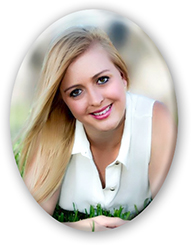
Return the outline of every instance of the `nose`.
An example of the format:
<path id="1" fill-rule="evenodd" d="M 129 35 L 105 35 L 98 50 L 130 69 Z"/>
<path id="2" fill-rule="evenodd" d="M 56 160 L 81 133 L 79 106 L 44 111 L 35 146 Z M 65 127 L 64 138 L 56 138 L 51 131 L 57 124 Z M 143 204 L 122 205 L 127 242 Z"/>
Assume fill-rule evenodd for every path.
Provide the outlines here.
<path id="1" fill-rule="evenodd" d="M 94 88 L 91 89 L 91 91 L 89 91 L 89 97 L 88 95 L 89 104 L 92 106 L 100 106 L 102 102 L 104 99 L 104 98 L 100 90 L 99 90 L 94 87 Z"/>

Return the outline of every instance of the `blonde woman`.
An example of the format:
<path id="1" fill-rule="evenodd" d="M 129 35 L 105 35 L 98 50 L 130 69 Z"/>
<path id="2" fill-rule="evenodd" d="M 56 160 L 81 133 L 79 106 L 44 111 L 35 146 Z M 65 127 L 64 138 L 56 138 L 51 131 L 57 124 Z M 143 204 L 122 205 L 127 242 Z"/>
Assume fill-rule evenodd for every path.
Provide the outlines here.
<path id="1" fill-rule="evenodd" d="M 125 211 L 133 211 L 135 203 L 141 211 L 146 198 L 154 197 L 160 188 L 168 172 L 173 157 L 176 136 L 175 127 L 165 106 L 160 103 L 145 97 L 127 92 L 129 81 L 127 69 L 125 64 L 106 34 L 97 28 L 69 28 L 52 45 L 45 59 L 37 92 L 29 120 L 21 144 L 21 156 L 19 166 L 21 171 L 24 171 L 23 177 L 28 188 L 36 200 L 51 216 L 57 203 L 64 209 L 73 211 L 73 202 L 79 211 L 83 212 L 91 205 L 95 206 L 99 203 L 104 208 L 110 210 L 123 206 Z M 93 221 L 95 225 L 95 231 L 105 230 L 119 226 L 127 222 L 117 218 L 101 216 L 94 218 L 66 224 L 74 228 L 91 231 Z"/>

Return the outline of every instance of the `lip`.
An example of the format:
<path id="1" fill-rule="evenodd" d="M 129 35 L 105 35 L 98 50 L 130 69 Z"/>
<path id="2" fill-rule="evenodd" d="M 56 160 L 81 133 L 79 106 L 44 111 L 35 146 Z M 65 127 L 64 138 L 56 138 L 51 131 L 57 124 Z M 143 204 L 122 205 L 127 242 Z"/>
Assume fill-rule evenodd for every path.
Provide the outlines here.
<path id="1" fill-rule="evenodd" d="M 102 120 L 108 118 L 111 113 L 113 104 L 111 104 L 105 107 L 100 110 L 95 111 L 92 113 L 89 114 L 94 118 L 98 120 Z M 98 115 L 92 114 L 95 113 L 100 113 L 107 109 L 109 106 L 109 108 L 104 114 Z"/>
<path id="2" fill-rule="evenodd" d="M 89 114 L 99 113 L 103 111 L 107 108 L 113 104 L 109 104 L 111 105 L 108 105 L 99 110 L 92 112 Z"/>

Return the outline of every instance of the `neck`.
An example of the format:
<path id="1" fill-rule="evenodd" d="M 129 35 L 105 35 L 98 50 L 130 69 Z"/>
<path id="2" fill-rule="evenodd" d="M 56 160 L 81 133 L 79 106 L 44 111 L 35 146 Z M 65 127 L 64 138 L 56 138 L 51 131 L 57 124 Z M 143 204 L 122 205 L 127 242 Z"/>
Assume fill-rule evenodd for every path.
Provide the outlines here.
<path id="1" fill-rule="evenodd" d="M 123 133 L 125 119 L 124 121 L 124 117 L 123 119 L 116 129 L 113 130 L 108 132 L 100 132 L 86 131 L 87 137 L 90 143 L 91 149 L 93 148 L 99 150 L 110 150 L 120 146 Z"/>

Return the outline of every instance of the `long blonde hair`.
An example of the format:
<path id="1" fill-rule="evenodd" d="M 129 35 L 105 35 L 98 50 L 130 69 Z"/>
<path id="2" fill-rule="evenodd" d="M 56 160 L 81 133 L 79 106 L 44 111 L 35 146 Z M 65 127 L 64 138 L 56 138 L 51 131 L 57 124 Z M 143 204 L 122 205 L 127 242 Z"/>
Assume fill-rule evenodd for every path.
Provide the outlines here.
<path id="1" fill-rule="evenodd" d="M 29 171 L 32 171 L 31 186 L 30 190 L 35 199 L 40 203 L 49 198 L 57 189 L 61 184 L 68 163 L 70 159 L 74 140 L 75 123 L 75 119 L 62 99 L 59 88 L 68 67 L 76 58 L 87 50 L 93 42 L 98 42 L 105 48 L 114 64 L 123 74 L 129 85 L 128 73 L 126 66 L 115 48 L 106 34 L 101 30 L 94 27 L 82 28 L 74 27 L 67 30 L 58 38 L 53 42 L 51 47 L 48 52 L 44 62 L 37 92 L 31 112 L 30 116 L 27 122 L 21 141 L 20 147 L 21 151 L 21 155 L 19 163 L 19 168 L 22 173 L 24 168 L 24 179 Z"/>

